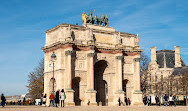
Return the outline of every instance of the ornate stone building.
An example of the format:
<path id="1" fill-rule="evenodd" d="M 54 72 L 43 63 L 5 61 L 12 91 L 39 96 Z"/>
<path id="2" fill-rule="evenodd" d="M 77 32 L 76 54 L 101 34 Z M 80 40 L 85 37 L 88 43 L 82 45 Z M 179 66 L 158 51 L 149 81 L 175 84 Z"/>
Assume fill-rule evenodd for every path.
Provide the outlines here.
<path id="1" fill-rule="evenodd" d="M 162 50 L 156 51 L 156 47 L 152 47 L 151 50 L 151 61 L 149 62 L 148 69 L 148 77 L 147 79 L 148 83 L 148 87 L 145 94 L 153 96 L 154 99 L 155 95 L 164 96 L 164 94 L 170 95 L 183 95 L 182 89 L 178 84 L 178 79 L 183 73 L 184 75 L 187 69 L 188 71 L 188 68 L 180 56 L 180 47 L 178 46 L 174 46 L 175 49 L 173 50 Z M 182 96 L 181 97 L 182 100 Z M 155 102 L 155 99 L 154 100 Z"/>
<path id="2" fill-rule="evenodd" d="M 100 26 L 91 24 L 84 24 L 81 26 L 63 23 L 46 31 L 46 41 L 45 45 L 42 49 L 44 52 L 44 91 L 47 95 L 47 104 L 49 104 L 49 95 L 51 94 L 53 86 L 53 68 L 48 66 L 52 63 L 51 56 L 54 51 L 57 57 L 55 63 L 54 71 L 55 85 L 55 91 L 65 89 L 66 96 L 65 105 L 95 105 L 99 104 L 106 105 L 117 105 L 119 96 L 124 103 L 124 97 L 130 98 L 132 105 L 137 105 L 142 103 L 142 93 L 140 90 L 140 68 L 139 63 L 141 50 L 138 43 L 139 42 L 138 35 L 120 32 L 115 31 L 115 29 L 111 27 Z"/>

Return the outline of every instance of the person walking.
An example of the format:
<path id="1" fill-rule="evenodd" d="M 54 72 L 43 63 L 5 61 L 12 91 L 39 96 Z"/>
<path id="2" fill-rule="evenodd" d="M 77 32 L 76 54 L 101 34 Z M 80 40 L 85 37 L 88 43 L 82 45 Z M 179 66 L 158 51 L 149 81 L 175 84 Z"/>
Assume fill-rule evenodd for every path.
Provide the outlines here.
<path id="1" fill-rule="evenodd" d="M 165 106 L 168 106 L 168 96 L 165 94 L 164 98 L 165 102 Z"/>
<path id="2" fill-rule="evenodd" d="M 169 97 L 169 103 L 170 101 L 169 106 L 171 106 L 173 105 L 173 98 L 171 94 Z"/>
<path id="3" fill-rule="evenodd" d="M 151 95 L 150 98 L 148 96 L 148 106 L 152 105 L 151 104 Z"/>
<path id="4" fill-rule="evenodd" d="M 126 107 L 128 105 L 127 101 L 127 97 L 125 97 L 125 101 Z"/>
<path id="5" fill-rule="evenodd" d="M 176 106 L 176 103 L 177 99 L 175 94 L 173 97 L 174 102 L 174 106 Z"/>
<path id="6" fill-rule="evenodd" d="M 43 103 L 46 108 L 46 93 L 43 97 Z"/>
<path id="7" fill-rule="evenodd" d="M 60 106 L 59 105 L 59 89 L 56 93 L 55 102 L 56 103 L 56 107 Z"/>
<path id="8" fill-rule="evenodd" d="M 143 99 L 143 102 L 146 107 L 147 104 L 147 96 L 145 95 Z"/>
<path id="9" fill-rule="evenodd" d="M 121 101 L 119 96 L 118 101 L 120 107 L 121 105 Z"/>
<path id="10" fill-rule="evenodd" d="M 23 101 L 23 105 L 25 105 L 26 100 L 24 96 Z"/>
<path id="11" fill-rule="evenodd" d="M 66 96 L 63 88 L 60 93 L 60 97 L 61 105 L 62 108 L 62 104 L 64 108 L 64 102 L 66 98 Z"/>
<path id="12" fill-rule="evenodd" d="M 161 97 L 157 97 L 159 98 L 159 106 L 161 106 Z"/>
<path id="13" fill-rule="evenodd" d="M 159 97 L 156 95 L 155 99 L 156 103 L 156 105 L 159 105 Z"/>
<path id="14" fill-rule="evenodd" d="M 128 105 L 130 106 L 131 105 L 131 101 L 128 97 Z"/>
<path id="15" fill-rule="evenodd" d="M 184 104 L 186 107 L 186 97 L 184 95 Z"/>
<path id="16" fill-rule="evenodd" d="M 147 103 L 149 107 L 149 97 L 147 95 L 146 100 L 146 105 Z"/>
<path id="17" fill-rule="evenodd" d="M 51 104 L 54 106 L 54 96 L 52 92 L 49 98 L 50 99 L 50 103 L 49 108 Z"/>
<path id="18" fill-rule="evenodd" d="M 4 107 L 6 102 L 6 99 L 3 93 L 2 92 L 1 99 L 1 103 L 2 107 Z"/>

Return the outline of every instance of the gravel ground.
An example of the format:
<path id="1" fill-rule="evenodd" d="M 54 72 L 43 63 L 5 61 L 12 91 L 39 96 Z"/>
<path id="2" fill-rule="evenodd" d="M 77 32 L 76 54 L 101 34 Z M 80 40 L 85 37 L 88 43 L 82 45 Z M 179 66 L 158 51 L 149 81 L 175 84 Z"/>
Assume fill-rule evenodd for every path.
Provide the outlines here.
<path id="1" fill-rule="evenodd" d="M 181 106 L 171 107 L 167 106 L 169 107 L 162 106 L 158 107 L 159 106 L 148 106 L 150 107 L 146 106 L 119 106 L 121 107 L 115 106 L 77 106 L 61 108 L 51 107 L 32 106 L 7 106 L 4 108 L 0 107 L 0 111 L 188 111 L 188 106 Z"/>

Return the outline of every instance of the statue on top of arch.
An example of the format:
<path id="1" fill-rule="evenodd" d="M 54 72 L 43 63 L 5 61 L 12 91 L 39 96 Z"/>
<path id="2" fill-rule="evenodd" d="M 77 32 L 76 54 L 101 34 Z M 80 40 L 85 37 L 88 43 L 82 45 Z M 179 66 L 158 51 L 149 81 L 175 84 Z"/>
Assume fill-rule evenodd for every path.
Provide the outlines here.
<path id="1" fill-rule="evenodd" d="M 83 11 L 82 15 L 82 19 L 83 23 L 84 24 L 88 23 L 93 24 L 105 26 L 108 26 L 108 16 L 103 14 L 101 14 L 100 18 L 97 18 L 97 16 L 95 10 L 93 11 L 95 12 L 91 12 L 91 9 L 87 17 L 87 15 L 86 15 L 84 11 Z M 91 15 L 94 14 L 94 16 Z"/>

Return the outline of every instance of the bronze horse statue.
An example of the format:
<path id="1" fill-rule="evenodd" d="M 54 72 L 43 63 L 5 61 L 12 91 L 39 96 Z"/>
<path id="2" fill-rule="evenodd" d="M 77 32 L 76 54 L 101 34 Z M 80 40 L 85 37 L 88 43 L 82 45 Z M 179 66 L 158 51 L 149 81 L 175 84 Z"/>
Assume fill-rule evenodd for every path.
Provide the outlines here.
<path id="1" fill-rule="evenodd" d="M 101 14 L 100 18 L 98 18 L 98 25 L 102 25 L 104 17 L 104 14 Z"/>
<path id="2" fill-rule="evenodd" d="M 90 10 L 89 15 L 86 19 L 86 23 L 92 23 L 92 12 Z"/>
<path id="3" fill-rule="evenodd" d="M 92 18 L 92 13 L 90 10 L 89 15 L 86 19 L 86 23 L 96 24 L 104 26 L 108 26 L 108 16 L 103 14 L 101 14 L 100 18 L 97 18 L 95 10 L 94 11 L 93 13 L 96 15 L 93 17 Z"/>

